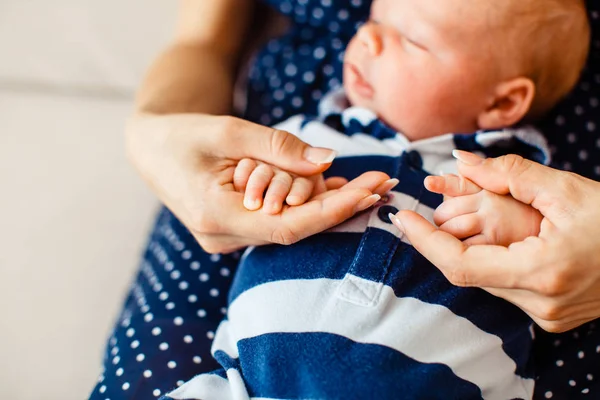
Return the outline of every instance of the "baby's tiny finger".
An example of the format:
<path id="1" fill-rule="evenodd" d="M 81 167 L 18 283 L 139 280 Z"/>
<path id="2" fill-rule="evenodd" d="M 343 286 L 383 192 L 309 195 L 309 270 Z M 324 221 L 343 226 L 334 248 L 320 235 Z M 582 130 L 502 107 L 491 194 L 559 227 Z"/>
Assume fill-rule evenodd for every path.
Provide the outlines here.
<path id="1" fill-rule="evenodd" d="M 490 243 L 486 237 L 486 236 L 482 234 L 479 234 L 472 237 L 470 237 L 463 241 L 464 244 L 468 246 L 481 245 L 485 245 L 490 244 Z"/>
<path id="2" fill-rule="evenodd" d="M 256 210 L 260 209 L 263 203 L 263 198 L 265 190 L 267 189 L 274 175 L 273 168 L 265 164 L 260 164 L 252 172 L 248 180 L 244 197 L 244 206 L 249 210 Z"/>
<path id="3" fill-rule="evenodd" d="M 310 198 L 313 192 L 314 186 L 314 182 L 307 178 L 299 177 L 294 179 L 289 193 L 286 199 L 286 203 L 291 206 L 295 206 L 303 204 Z"/>
<path id="4" fill-rule="evenodd" d="M 293 179 L 288 173 L 281 171 L 277 171 L 271 181 L 264 198 L 263 211 L 269 214 L 276 214 L 280 212 L 287 196 L 291 189 Z"/>
<path id="5" fill-rule="evenodd" d="M 439 229 L 452 235 L 461 240 L 481 233 L 483 228 L 481 220 L 475 212 L 471 214 L 461 215 L 451 219 L 439 226 Z"/>
<path id="6" fill-rule="evenodd" d="M 444 201 L 434 212 L 434 222 L 439 226 L 449 220 L 458 216 L 477 212 L 480 207 L 481 199 L 479 195 L 472 195 L 468 196 L 450 198 Z"/>
<path id="7" fill-rule="evenodd" d="M 480 187 L 471 181 L 461 176 L 449 174 L 450 175 L 436 176 L 428 176 L 423 183 L 427 190 L 431 191 L 431 192 L 445 195 L 453 197 L 462 196 L 478 193 L 482 190 Z"/>
<path id="8" fill-rule="evenodd" d="M 234 171 L 233 182 L 235 190 L 239 192 L 244 192 L 250 176 L 253 171 L 257 165 L 256 161 L 251 159 L 246 158 L 239 161 L 239 162 Z"/>
<path id="9" fill-rule="evenodd" d="M 331 177 L 327 179 L 326 178 L 325 183 L 327 190 L 333 190 L 338 189 L 342 187 L 348 183 L 348 179 L 341 177 Z"/>
<path id="10" fill-rule="evenodd" d="M 322 174 L 320 174 L 307 178 L 312 182 L 313 186 L 312 193 L 313 195 L 317 195 L 327 191 L 327 187 L 325 181 L 325 180 Z"/>

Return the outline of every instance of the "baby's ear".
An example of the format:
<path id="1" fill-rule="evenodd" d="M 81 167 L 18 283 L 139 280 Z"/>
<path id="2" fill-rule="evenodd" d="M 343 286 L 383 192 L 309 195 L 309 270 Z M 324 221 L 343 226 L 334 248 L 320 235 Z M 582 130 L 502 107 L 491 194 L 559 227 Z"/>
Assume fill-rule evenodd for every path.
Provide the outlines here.
<path id="1" fill-rule="evenodd" d="M 517 123 L 523 119 L 530 109 L 535 95 L 535 85 L 531 79 L 520 77 L 507 81 L 505 81 L 497 85 L 494 97 L 492 98 L 491 105 L 478 116 L 479 129 L 499 129 L 511 126 Z"/>

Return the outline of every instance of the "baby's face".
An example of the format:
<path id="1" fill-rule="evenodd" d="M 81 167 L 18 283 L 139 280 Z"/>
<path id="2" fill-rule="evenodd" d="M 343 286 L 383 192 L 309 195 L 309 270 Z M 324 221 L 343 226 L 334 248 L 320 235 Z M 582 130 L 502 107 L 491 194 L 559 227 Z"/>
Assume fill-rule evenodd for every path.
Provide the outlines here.
<path id="1" fill-rule="evenodd" d="M 485 55 L 491 53 L 482 42 L 488 43 L 485 26 L 486 2 L 477 0 L 374 0 L 370 20 L 361 28 L 349 44 L 345 54 L 344 85 L 348 98 L 353 105 L 369 108 L 389 125 L 403 133 L 411 140 L 421 139 L 451 132 L 469 132 L 477 130 L 477 115 L 487 107 L 486 101 L 494 82 L 494 69 Z"/>

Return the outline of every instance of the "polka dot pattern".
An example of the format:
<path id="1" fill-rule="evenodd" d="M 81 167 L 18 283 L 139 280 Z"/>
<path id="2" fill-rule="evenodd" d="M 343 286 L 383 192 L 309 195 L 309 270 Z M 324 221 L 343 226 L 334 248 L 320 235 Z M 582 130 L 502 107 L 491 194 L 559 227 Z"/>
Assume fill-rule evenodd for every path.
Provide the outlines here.
<path id="1" fill-rule="evenodd" d="M 165 208 L 159 215 L 155 229 L 150 238 L 137 278 L 132 287 L 119 320 L 108 342 L 103 371 L 90 398 L 94 400 L 118 399 L 158 398 L 176 387 L 178 382 L 183 382 L 200 373 L 220 368 L 210 354 L 210 346 L 215 331 L 223 315 L 222 310 L 226 305 L 226 294 L 232 278 L 230 274 L 221 274 L 223 270 L 234 271 L 241 253 L 226 255 L 208 255 L 201 250 L 187 230 Z M 207 278 L 201 280 L 200 274 Z"/>
<path id="2" fill-rule="evenodd" d="M 600 333 L 598 327 L 598 322 L 592 322 L 576 330 L 558 335 L 538 332 L 535 343 L 534 354 L 538 367 L 538 379 L 536 389 L 537 398 L 556 399 L 600 398 L 600 382 L 596 377 L 600 372 Z"/>
<path id="3" fill-rule="evenodd" d="M 572 171 L 595 180 L 600 180 L 600 115 L 599 111 L 600 87 L 600 10 L 598 2 L 589 0 L 587 3 L 593 32 L 591 52 L 587 67 L 579 83 L 570 96 L 561 103 L 539 126 L 549 140 L 553 154 L 553 167 Z M 600 336 L 599 321 L 586 324 L 575 331 L 559 334 L 550 334 L 537 329 L 534 345 L 534 357 L 538 370 L 535 399 L 580 399 L 600 398 L 600 380 L 594 378 L 594 373 L 600 370 Z"/>
<path id="4" fill-rule="evenodd" d="M 90 400 L 121 400 L 158 398 L 198 374 L 220 368 L 210 354 L 210 346 L 217 327 L 226 312 L 228 290 L 241 254 L 211 255 L 204 253 L 183 225 L 167 210 L 162 209 L 149 240 L 136 280 L 132 286 L 119 319 L 107 344 L 103 370 L 91 395 Z M 345 45 L 369 12 L 370 0 L 264 0 L 292 20 L 292 28 L 285 35 L 269 42 L 257 56 L 249 71 L 247 109 L 241 117 L 267 125 L 272 125 L 298 113 L 314 113 L 323 94 L 341 83 L 343 52 Z M 575 90 L 539 127 L 548 137 L 553 150 L 554 166 L 600 180 L 600 21 L 596 3 L 589 0 L 590 17 L 594 27 L 593 53 L 583 77 Z M 537 332 L 533 352 L 538 369 L 535 399 L 577 399 L 600 398 L 600 333 L 596 323 L 590 323 L 574 331 L 559 335 Z"/>

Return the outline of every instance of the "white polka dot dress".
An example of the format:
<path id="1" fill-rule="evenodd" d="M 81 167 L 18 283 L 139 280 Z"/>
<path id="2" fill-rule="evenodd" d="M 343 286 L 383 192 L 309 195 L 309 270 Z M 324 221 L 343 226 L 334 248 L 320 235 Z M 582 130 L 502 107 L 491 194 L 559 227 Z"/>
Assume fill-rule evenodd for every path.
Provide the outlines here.
<path id="1" fill-rule="evenodd" d="M 587 3 L 593 32 L 591 52 L 587 67 L 579 83 L 570 96 L 561 103 L 539 126 L 550 142 L 553 154 L 553 166 L 560 169 L 569 170 L 596 180 L 600 180 L 600 97 L 600 7 L 597 1 L 589 0 Z M 537 329 L 534 345 L 534 352 L 538 375 L 535 395 L 535 399 L 600 399 L 600 320 L 585 325 L 573 331 L 562 334 L 550 334 Z"/>
<path id="2" fill-rule="evenodd" d="M 97 383 L 90 396 L 90 400 L 156 399 L 200 373 L 207 372 L 220 368 L 209 353 L 216 327 L 226 314 L 227 296 L 240 254 L 210 255 L 204 252 L 189 233 L 166 208 L 159 214 L 138 272 L 119 319 L 107 344 L 103 368 Z M 341 84 L 341 62 L 345 46 L 359 24 L 368 17 L 370 0 L 268 0 L 270 4 L 293 19 L 292 29 L 280 38 L 270 41 L 258 55 L 249 72 L 247 110 L 241 117 L 267 125 L 272 125 L 298 113 L 315 113 L 318 100 L 330 89 Z M 593 53 L 585 74 L 575 91 L 540 126 L 552 145 L 556 167 L 570 170 L 600 180 L 600 36 L 597 3 L 589 0 L 590 16 L 594 26 Z M 559 335 L 537 332 L 534 353 L 539 375 L 535 399 L 600 399 L 600 333 L 598 324 L 590 323 L 575 331 Z"/>

